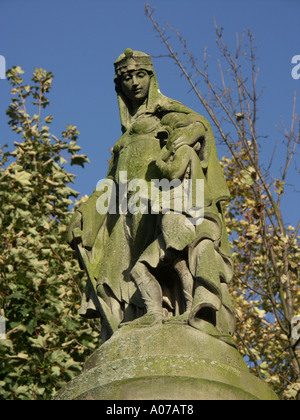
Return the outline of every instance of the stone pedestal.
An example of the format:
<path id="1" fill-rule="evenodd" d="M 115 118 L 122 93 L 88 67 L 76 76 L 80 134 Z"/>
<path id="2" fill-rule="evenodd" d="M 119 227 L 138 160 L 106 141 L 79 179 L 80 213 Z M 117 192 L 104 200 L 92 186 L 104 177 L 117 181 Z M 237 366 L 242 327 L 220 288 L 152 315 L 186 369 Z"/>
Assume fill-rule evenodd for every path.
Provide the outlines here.
<path id="1" fill-rule="evenodd" d="M 250 373 L 242 357 L 235 348 L 219 340 L 186 325 L 162 325 L 149 328 L 135 329 L 124 327 L 92 354 L 85 364 L 83 372 L 58 393 L 55 399 L 60 400 L 209 400 L 273 400 L 278 399 L 273 391 L 263 382 Z"/>

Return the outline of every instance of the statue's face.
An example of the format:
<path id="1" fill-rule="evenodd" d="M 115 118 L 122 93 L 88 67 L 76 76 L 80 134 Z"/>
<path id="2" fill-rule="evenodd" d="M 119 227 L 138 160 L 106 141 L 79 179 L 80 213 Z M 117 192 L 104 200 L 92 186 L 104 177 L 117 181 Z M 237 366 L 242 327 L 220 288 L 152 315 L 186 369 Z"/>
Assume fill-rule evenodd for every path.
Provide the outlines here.
<path id="1" fill-rule="evenodd" d="M 143 103 L 148 94 L 150 82 L 150 76 L 147 71 L 143 70 L 138 70 L 132 71 L 126 73 L 122 76 L 121 83 L 121 89 L 125 96 L 135 103 Z"/>

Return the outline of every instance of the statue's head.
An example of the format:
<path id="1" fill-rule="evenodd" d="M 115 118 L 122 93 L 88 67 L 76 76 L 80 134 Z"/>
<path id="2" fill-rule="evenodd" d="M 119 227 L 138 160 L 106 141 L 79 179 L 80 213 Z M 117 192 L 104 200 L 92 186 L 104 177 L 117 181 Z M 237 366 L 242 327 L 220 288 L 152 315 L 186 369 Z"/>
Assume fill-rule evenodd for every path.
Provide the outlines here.
<path id="1" fill-rule="evenodd" d="M 147 108 L 150 109 L 152 108 L 159 92 L 157 80 L 150 55 L 139 51 L 134 51 L 128 48 L 118 58 L 114 63 L 115 71 L 115 76 L 114 78 L 116 91 L 118 95 L 122 125 L 126 128 L 128 117 L 127 112 L 129 103 L 137 105 L 142 104 L 147 98 Z"/>
<path id="2" fill-rule="evenodd" d="M 150 81 L 154 71 L 151 58 L 148 54 L 130 49 L 126 49 L 124 53 L 120 55 L 114 64 L 115 70 L 115 84 L 117 93 L 123 93 L 126 97 L 132 101 L 140 102 L 144 101 L 149 91 Z"/>

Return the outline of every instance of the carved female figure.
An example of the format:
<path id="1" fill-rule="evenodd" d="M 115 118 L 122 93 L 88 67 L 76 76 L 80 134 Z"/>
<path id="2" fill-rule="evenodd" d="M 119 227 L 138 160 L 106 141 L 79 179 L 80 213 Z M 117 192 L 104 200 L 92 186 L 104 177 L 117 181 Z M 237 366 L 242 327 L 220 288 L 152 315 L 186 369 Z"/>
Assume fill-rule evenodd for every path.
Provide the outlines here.
<path id="1" fill-rule="evenodd" d="M 115 62 L 115 82 L 123 134 L 114 146 L 107 178 L 119 185 L 125 172 L 127 182 L 138 179 L 145 181 L 150 187 L 153 180 L 179 179 L 183 186 L 185 179 L 202 180 L 204 185 L 203 223 L 189 224 L 185 220 L 190 216 L 185 211 L 178 213 L 170 204 L 170 211 L 166 214 L 161 211 L 153 214 L 149 211 L 141 213 L 121 212 L 101 214 L 97 213 L 97 202 L 104 189 L 97 189 L 89 199 L 78 208 L 71 222 L 69 230 L 69 241 L 78 251 L 81 263 L 87 271 L 89 279 L 82 302 L 80 313 L 87 317 L 100 317 L 102 321 L 102 341 L 108 339 L 119 326 L 126 325 L 141 328 L 164 322 L 186 323 L 209 334 L 231 343 L 231 335 L 234 329 L 234 318 L 227 285 L 233 277 L 229 245 L 221 205 L 221 201 L 229 199 L 229 194 L 217 155 L 213 133 L 209 124 L 205 118 L 178 102 L 168 98 L 160 93 L 155 72 L 149 55 L 128 49 Z"/>

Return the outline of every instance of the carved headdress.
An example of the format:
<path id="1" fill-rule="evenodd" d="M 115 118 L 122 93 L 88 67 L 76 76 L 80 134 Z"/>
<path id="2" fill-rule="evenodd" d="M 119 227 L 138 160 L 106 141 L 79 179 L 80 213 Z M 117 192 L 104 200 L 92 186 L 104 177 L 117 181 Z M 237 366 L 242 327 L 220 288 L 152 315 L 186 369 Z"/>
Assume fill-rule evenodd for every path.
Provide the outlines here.
<path id="1" fill-rule="evenodd" d="M 125 73 L 131 71 L 142 69 L 146 70 L 146 71 L 154 73 L 154 71 L 150 55 L 139 51 L 134 51 L 128 48 L 125 52 L 118 57 L 114 64 L 115 70 L 115 75 L 116 73 L 115 79 L 121 76 Z"/>

